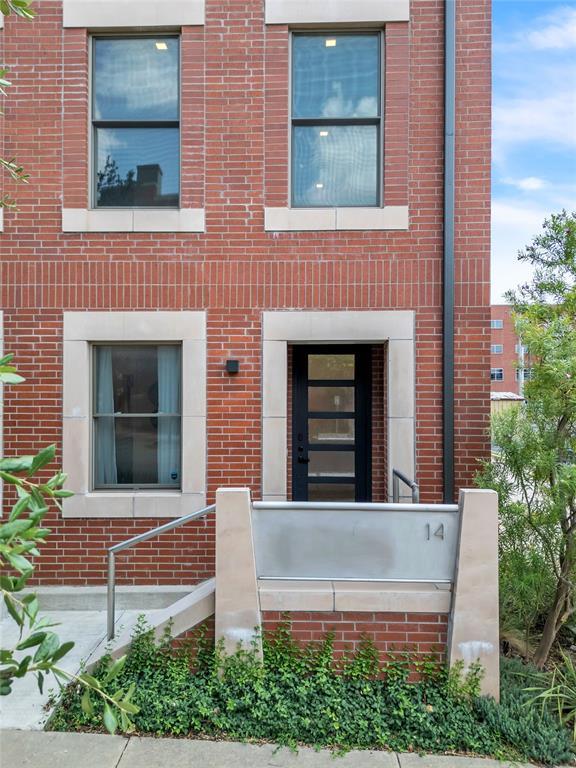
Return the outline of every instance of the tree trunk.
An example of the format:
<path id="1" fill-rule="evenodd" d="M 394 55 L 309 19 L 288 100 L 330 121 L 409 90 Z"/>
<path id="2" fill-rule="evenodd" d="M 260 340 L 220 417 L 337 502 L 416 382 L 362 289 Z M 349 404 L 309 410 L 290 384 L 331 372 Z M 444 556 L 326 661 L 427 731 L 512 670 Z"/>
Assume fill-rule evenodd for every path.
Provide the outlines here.
<path id="1" fill-rule="evenodd" d="M 534 664 L 539 668 L 544 668 L 552 647 L 561 628 L 570 617 L 573 612 L 572 597 L 572 585 L 571 578 L 573 571 L 573 543 L 569 541 L 561 562 L 560 576 L 557 585 L 553 603 L 546 619 L 542 636 L 534 657 Z"/>

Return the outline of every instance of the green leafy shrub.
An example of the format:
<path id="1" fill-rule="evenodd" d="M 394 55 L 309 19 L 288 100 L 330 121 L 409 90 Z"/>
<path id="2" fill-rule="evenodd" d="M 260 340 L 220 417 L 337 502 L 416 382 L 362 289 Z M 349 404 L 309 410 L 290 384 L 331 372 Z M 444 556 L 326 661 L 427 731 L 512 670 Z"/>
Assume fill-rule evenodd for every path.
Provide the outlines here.
<path id="1" fill-rule="evenodd" d="M 533 714 L 523 706 L 525 699 L 519 700 L 514 717 L 526 725 L 504 736 L 499 706 L 477 696 L 481 673 L 477 666 L 464 677 L 458 668 L 449 672 L 429 659 L 419 661 L 404 654 L 381 669 L 375 647 L 366 639 L 343 659 L 334 659 L 332 635 L 328 634 L 323 642 L 301 646 L 292 639 L 287 625 L 263 637 L 264 664 L 258 662 L 253 651 L 241 650 L 227 658 L 203 636 L 196 639 L 194 656 L 186 649 L 172 650 L 168 635 L 157 644 L 141 622 L 117 682 L 126 688 L 134 685 L 133 702 L 141 709 L 133 718 L 138 732 L 162 735 L 205 735 L 241 740 L 266 740 L 293 747 L 300 743 L 338 748 L 379 748 L 399 751 L 464 752 L 520 759 L 528 757 L 552 764 L 570 757 L 570 742 L 565 732 L 550 717 L 535 725 Z M 71 686 L 50 725 L 57 731 L 99 727 L 98 700 L 91 715 L 82 709 L 79 691 Z M 543 737 L 541 745 L 533 736 L 528 750 L 520 737 L 529 729 Z M 416 684 L 407 681 L 415 665 L 422 678 Z M 93 675 L 100 680 L 103 674 L 97 669 Z"/>
<path id="2" fill-rule="evenodd" d="M 546 686 L 549 676 L 517 659 L 501 659 L 501 700 L 499 706 L 492 700 L 484 698 L 477 698 L 474 703 L 475 711 L 480 721 L 491 729 L 500 733 L 503 739 L 521 752 L 524 758 L 550 765 L 557 765 L 570 762 L 574 756 L 574 745 L 570 738 L 567 730 L 563 728 L 550 712 L 534 704 L 532 690 L 534 686 Z"/>

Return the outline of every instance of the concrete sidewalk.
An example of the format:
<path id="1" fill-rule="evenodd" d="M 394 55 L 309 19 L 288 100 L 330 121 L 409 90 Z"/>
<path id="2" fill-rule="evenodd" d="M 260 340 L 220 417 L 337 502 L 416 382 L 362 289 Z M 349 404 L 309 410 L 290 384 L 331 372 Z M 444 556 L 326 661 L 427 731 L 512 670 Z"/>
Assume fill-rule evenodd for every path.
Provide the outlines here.
<path id="1" fill-rule="evenodd" d="M 163 739 L 115 736 L 92 734 L 5 730 L 0 732 L 0 766 L 8 768 L 419 768 L 523 768 L 519 766 L 487 759 L 444 756 L 427 756 L 367 751 L 353 751 L 339 758 L 327 750 L 316 751 L 310 748 L 302 748 L 296 753 L 270 745 L 252 745 L 233 742 L 219 742 L 184 739 Z"/>

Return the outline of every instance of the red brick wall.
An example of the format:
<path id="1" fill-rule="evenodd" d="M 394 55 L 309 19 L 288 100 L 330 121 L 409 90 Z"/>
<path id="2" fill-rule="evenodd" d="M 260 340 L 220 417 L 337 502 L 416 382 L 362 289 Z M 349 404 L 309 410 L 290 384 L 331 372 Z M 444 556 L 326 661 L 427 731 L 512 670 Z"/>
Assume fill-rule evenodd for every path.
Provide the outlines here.
<path id="1" fill-rule="evenodd" d="M 383 658 L 392 653 L 407 650 L 417 655 L 435 654 L 440 661 L 446 658 L 448 614 L 416 614 L 401 612 L 296 612 L 283 613 L 272 611 L 264 611 L 262 618 L 264 630 L 271 631 L 287 621 L 291 624 L 291 633 L 294 639 L 302 643 L 322 640 L 328 632 L 334 632 L 334 648 L 336 656 L 341 655 L 343 651 L 356 649 L 361 639 L 366 636 L 371 639 Z"/>
<path id="2" fill-rule="evenodd" d="M 219 484 L 249 485 L 258 497 L 261 483 L 261 311 L 268 309 L 412 309 L 416 310 L 417 464 L 423 500 L 440 500 L 442 484 L 441 342 L 443 91 L 443 0 L 412 0 L 410 23 L 387 26 L 385 202 L 410 204 L 409 232 L 372 231 L 272 233 L 263 231 L 263 205 L 284 205 L 287 199 L 286 126 L 287 29 L 263 24 L 264 0 L 206 0 L 206 26 L 182 31 L 183 205 L 206 206 L 206 234 L 82 234 L 61 232 L 61 206 L 86 206 L 88 169 L 86 129 L 87 43 L 85 33 L 62 29 L 60 0 L 43 0 L 33 23 L 9 17 L 3 32 L 4 58 L 15 82 L 6 101 L 4 155 L 18 157 L 32 176 L 29 186 L 6 184 L 7 192 L 18 198 L 19 211 L 5 213 L 5 231 L 0 237 L 0 303 L 5 311 L 6 349 L 15 351 L 27 384 L 6 390 L 5 453 L 28 453 L 50 442 L 62 443 L 62 312 L 66 310 L 206 309 L 208 320 L 208 483 L 210 499 Z M 459 0 L 458 9 L 456 280 L 456 484 L 468 485 L 478 458 L 486 456 L 489 407 L 489 271 L 490 7 L 488 0 Z M 45 582 L 101 583 L 104 578 L 104 547 L 156 524 L 155 520 L 62 520 L 54 512 L 48 522 L 53 531 L 37 572 Z M 191 582 L 213 571 L 213 546 L 209 528 L 199 525 L 170 535 L 119 558 L 119 582 Z M 240 375 L 227 377 L 222 366 L 228 355 L 241 359 Z"/>
<path id="3" fill-rule="evenodd" d="M 491 368 L 504 368 L 504 377 L 502 381 L 491 381 L 491 392 L 511 392 L 519 394 L 519 383 L 516 378 L 517 363 L 519 359 L 516 347 L 519 342 L 512 319 L 512 308 L 508 305 L 491 305 L 491 319 L 501 319 L 503 323 L 503 329 L 491 329 L 491 344 L 503 344 L 503 354 L 491 354 Z M 528 361 L 525 366 L 528 367 Z"/>

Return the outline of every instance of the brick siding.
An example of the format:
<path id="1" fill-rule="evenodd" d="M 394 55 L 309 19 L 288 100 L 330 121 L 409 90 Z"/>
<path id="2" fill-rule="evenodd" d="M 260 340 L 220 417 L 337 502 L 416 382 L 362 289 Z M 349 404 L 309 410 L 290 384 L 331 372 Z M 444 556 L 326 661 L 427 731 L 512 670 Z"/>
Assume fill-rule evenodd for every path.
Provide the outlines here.
<path id="1" fill-rule="evenodd" d="M 88 201 L 87 38 L 84 31 L 63 29 L 59 0 L 43 0 L 32 24 L 10 17 L 1 33 L 5 60 L 14 83 L 5 102 L 4 155 L 17 157 L 32 177 L 28 186 L 5 183 L 5 191 L 18 199 L 18 211 L 6 211 L 0 242 L 0 303 L 5 312 L 5 348 L 16 353 L 26 384 L 5 391 L 5 453 L 28 453 L 62 439 L 62 312 L 68 310 L 207 310 L 208 327 L 208 500 L 219 485 L 249 485 L 258 498 L 261 485 L 261 312 L 268 309 L 367 310 L 415 309 L 416 315 L 416 414 L 417 470 L 424 502 L 442 499 L 442 403 L 443 1 L 412 0 L 410 24 L 391 24 L 386 27 L 386 143 L 384 162 L 386 203 L 410 205 L 410 229 L 406 232 L 361 231 L 265 233 L 263 207 L 287 204 L 288 29 L 264 26 L 264 0 L 206 0 L 206 25 L 182 30 L 182 205 L 206 207 L 206 233 L 81 234 L 61 232 L 61 205 L 85 207 Z M 490 6 L 488 0 L 461 0 L 458 5 L 456 253 L 455 470 L 457 487 L 469 485 L 479 459 L 488 455 L 489 390 Z M 46 583 L 103 583 L 105 547 L 155 525 L 156 519 L 65 520 L 53 511 L 47 521 L 53 532 L 39 562 L 37 578 Z M 189 583 L 213 573 L 212 524 L 194 524 L 118 557 L 119 583 Z M 222 367 L 227 356 L 241 359 L 239 376 L 228 377 Z"/>

